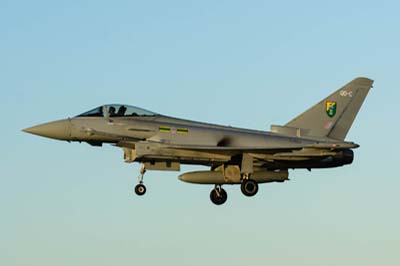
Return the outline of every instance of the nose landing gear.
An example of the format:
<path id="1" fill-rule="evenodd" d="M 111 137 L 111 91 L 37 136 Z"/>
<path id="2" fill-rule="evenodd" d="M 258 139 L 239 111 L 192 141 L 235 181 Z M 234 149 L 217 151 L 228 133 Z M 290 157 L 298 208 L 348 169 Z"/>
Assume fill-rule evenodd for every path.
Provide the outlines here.
<path id="1" fill-rule="evenodd" d="M 144 174 L 146 173 L 146 169 L 144 164 L 142 164 L 141 167 L 140 173 L 138 178 L 139 182 L 139 184 L 135 187 L 134 192 L 135 190 L 136 195 L 141 196 L 145 195 L 146 191 L 147 191 L 146 187 L 143 183 Z"/>

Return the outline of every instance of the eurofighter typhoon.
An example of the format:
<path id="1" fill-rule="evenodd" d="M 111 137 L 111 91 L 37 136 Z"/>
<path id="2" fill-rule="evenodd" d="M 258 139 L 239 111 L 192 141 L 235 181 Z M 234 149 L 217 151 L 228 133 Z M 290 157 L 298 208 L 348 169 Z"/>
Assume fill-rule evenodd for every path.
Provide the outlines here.
<path id="1" fill-rule="evenodd" d="M 357 143 L 345 141 L 346 136 L 351 127 L 360 108 L 373 84 L 372 80 L 365 78 L 357 78 L 315 105 L 283 126 L 272 125 L 270 132 L 224 126 L 171 117 L 124 104 L 103 105 L 75 117 L 39 125 L 22 130 L 28 133 L 59 140 L 81 142 L 100 147 L 104 144 L 110 144 L 123 149 L 125 162 L 130 163 L 137 162 L 142 164 L 135 193 L 141 197 L 147 192 L 143 180 L 146 170 L 179 171 L 182 164 L 207 166 L 209 170 L 184 173 L 178 177 L 182 181 L 197 184 L 213 185 L 210 197 L 212 202 L 217 205 L 225 204 L 228 196 L 222 185 L 240 185 L 242 193 L 249 198 L 255 196 L 259 189 L 259 183 L 284 182 L 289 180 L 288 169 L 332 168 L 352 164 L 354 157 L 353 149 L 360 147 Z"/>

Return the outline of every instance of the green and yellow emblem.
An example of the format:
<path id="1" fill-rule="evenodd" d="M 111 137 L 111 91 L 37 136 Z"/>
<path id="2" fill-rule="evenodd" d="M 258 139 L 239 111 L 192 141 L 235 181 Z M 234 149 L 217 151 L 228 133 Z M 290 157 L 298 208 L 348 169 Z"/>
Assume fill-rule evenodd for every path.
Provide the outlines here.
<path id="1" fill-rule="evenodd" d="M 336 115 L 337 109 L 337 103 L 333 101 L 327 101 L 326 104 L 326 112 L 329 117 L 332 118 Z"/>

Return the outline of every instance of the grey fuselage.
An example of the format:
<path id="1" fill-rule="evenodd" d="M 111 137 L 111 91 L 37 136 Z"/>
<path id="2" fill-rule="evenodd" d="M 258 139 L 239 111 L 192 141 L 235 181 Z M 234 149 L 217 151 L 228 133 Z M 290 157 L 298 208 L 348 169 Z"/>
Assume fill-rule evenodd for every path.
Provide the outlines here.
<path id="1" fill-rule="evenodd" d="M 111 143 L 124 148 L 125 153 L 134 152 L 133 158 L 126 162 L 177 162 L 183 164 L 197 164 L 218 167 L 221 163 L 230 164 L 238 164 L 240 150 L 243 146 L 252 153 L 255 159 L 255 166 L 267 169 L 312 168 L 324 168 L 341 166 L 347 164 L 351 164 L 353 160 L 353 152 L 349 149 L 358 147 L 352 143 L 320 138 L 289 136 L 270 132 L 238 128 L 198 122 L 159 115 L 145 117 L 76 117 L 38 126 L 43 128 L 49 125 L 62 124 L 60 134 L 47 137 L 70 141 L 86 142 L 94 146 L 100 146 L 104 143 Z M 293 150 L 302 150 L 307 147 L 314 152 L 328 152 L 331 145 L 336 147 L 340 145 L 350 148 L 328 153 L 328 156 L 309 157 L 306 155 L 302 157 L 298 155 L 294 157 L 289 156 L 281 157 L 276 155 L 278 151 Z M 325 145 L 327 149 L 312 150 L 314 145 Z M 269 152 L 258 152 L 265 150 Z M 199 151 L 198 147 L 203 147 Z"/>

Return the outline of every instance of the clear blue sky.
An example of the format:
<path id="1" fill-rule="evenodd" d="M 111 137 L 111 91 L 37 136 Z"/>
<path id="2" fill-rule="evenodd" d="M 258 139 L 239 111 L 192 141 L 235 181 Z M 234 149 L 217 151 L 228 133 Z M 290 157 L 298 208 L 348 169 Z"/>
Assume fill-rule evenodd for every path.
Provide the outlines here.
<path id="1" fill-rule="evenodd" d="M 148 1 L 35 1 L 1 0 L 0 5 L 0 112 L 2 116 L 0 166 L 0 265 L 83 265 L 305 265 L 400 265 L 399 163 L 399 133 L 400 5 L 397 1 Z M 228 186 L 229 200 L 224 207 L 214 207 L 209 200 L 210 187 L 184 184 L 177 180 L 177 173 L 149 172 L 145 179 L 149 192 L 143 199 L 132 195 L 132 188 L 136 182 L 138 166 L 123 164 L 122 151 L 114 147 L 94 148 L 84 144 L 58 142 L 22 133 L 21 129 L 40 123 L 75 115 L 104 103 L 127 103 L 169 115 L 217 123 L 268 130 L 270 124 L 282 124 L 357 76 L 367 76 L 377 81 L 347 139 L 361 143 L 353 166 L 336 169 L 290 172 L 292 181 L 284 184 L 261 185 L 260 194 L 250 200 L 241 195 L 239 187 Z M 199 168 L 184 166 L 183 172 Z"/>

